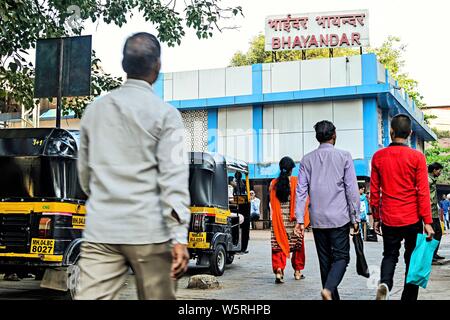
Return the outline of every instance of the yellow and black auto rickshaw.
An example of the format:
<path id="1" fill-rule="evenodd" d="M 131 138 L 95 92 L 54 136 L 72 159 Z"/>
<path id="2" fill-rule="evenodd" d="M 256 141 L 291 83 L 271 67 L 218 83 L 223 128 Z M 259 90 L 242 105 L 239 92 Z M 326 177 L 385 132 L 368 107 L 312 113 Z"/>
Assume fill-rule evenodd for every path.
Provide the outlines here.
<path id="1" fill-rule="evenodd" d="M 86 197 L 79 186 L 76 165 L 79 136 L 78 132 L 52 128 L 31 129 L 0 129 L 0 273 L 30 273 L 35 275 L 37 280 L 41 280 L 46 270 L 64 268 L 74 264 L 78 260 L 81 233 L 84 226 Z M 60 283 L 57 287 L 64 289 L 66 283 Z"/>
<path id="2" fill-rule="evenodd" d="M 190 164 L 190 175 L 189 180 L 191 200 L 191 220 L 189 230 L 189 242 L 188 246 L 191 258 L 197 259 L 197 265 L 208 266 L 212 274 L 220 276 L 224 273 L 225 265 L 233 263 L 234 255 L 238 253 L 246 253 L 248 244 L 250 224 L 250 208 L 248 166 L 245 162 L 227 158 L 218 154 L 213 154 L 201 152 L 190 152 L 189 156 Z"/>

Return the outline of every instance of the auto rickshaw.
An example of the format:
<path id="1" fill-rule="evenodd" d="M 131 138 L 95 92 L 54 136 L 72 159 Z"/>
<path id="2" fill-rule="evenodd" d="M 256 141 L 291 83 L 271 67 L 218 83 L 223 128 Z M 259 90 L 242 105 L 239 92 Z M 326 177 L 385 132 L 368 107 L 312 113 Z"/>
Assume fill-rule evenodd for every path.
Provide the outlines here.
<path id="1" fill-rule="evenodd" d="M 236 253 L 245 253 L 248 245 L 250 225 L 250 209 L 248 165 L 244 162 L 225 157 L 221 155 L 201 152 L 189 152 L 190 167 L 189 185 L 191 198 L 191 219 L 189 229 L 189 237 L 188 248 L 191 258 L 197 260 L 197 265 L 208 266 L 212 274 L 219 276 L 224 273 L 225 265 L 233 262 Z M 238 181 L 237 186 L 243 186 L 240 188 L 235 186 L 232 195 L 228 196 L 228 177 L 245 175 L 245 181 Z"/>
<path id="2" fill-rule="evenodd" d="M 51 270 L 58 270 L 66 273 L 66 267 L 76 264 L 79 254 L 80 240 L 85 218 L 85 203 L 86 197 L 79 185 L 76 164 L 79 136 L 78 132 L 55 128 L 34 128 L 30 129 L 0 129 L 0 273 L 33 273 L 37 280 L 42 280 L 45 272 Z M 41 282 L 41 286 L 54 289 L 67 290 L 66 277 L 59 277 L 58 284 L 54 283 L 51 274 L 45 273 L 47 286 Z"/>

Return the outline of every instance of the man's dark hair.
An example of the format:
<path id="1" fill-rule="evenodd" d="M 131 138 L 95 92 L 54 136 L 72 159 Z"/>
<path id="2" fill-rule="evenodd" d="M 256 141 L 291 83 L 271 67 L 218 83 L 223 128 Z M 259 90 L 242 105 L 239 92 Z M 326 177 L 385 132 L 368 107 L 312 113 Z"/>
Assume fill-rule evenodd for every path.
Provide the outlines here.
<path id="1" fill-rule="evenodd" d="M 327 142 L 327 141 L 331 140 L 336 131 L 336 128 L 332 122 L 325 120 L 319 122 L 314 125 L 314 128 L 316 132 L 316 139 L 321 143 Z"/>
<path id="2" fill-rule="evenodd" d="M 126 41 L 123 50 L 123 55 L 122 66 L 124 70 L 129 78 L 140 78 L 147 77 L 152 71 L 155 65 L 160 60 L 161 50 L 160 43 L 154 35 L 145 32 L 142 32 L 131 35 Z"/>
<path id="3" fill-rule="evenodd" d="M 412 123 L 410 117 L 405 114 L 399 114 L 395 116 L 394 116 L 391 121 L 391 127 L 393 130 L 396 138 L 400 138 L 407 139 L 409 136 L 411 132 L 412 128 Z"/>
<path id="4" fill-rule="evenodd" d="M 442 170 L 443 168 L 443 167 L 440 163 L 436 162 L 433 163 L 428 166 L 428 172 L 431 173 L 435 170 Z"/>

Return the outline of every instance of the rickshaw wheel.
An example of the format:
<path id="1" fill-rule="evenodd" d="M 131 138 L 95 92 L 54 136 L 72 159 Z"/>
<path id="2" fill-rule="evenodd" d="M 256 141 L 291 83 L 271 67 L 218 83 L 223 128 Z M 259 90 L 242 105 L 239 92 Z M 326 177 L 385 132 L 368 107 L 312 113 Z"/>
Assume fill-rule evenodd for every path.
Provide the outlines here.
<path id="1" fill-rule="evenodd" d="M 225 249 L 223 245 L 219 244 L 220 245 L 217 245 L 213 253 L 210 257 L 210 270 L 213 275 L 219 276 L 223 275 L 227 258 L 226 257 L 226 253 Z"/>
<path id="2" fill-rule="evenodd" d="M 226 263 L 227 264 L 232 264 L 234 260 L 235 255 L 233 254 L 229 254 L 231 253 L 227 254 Z"/>

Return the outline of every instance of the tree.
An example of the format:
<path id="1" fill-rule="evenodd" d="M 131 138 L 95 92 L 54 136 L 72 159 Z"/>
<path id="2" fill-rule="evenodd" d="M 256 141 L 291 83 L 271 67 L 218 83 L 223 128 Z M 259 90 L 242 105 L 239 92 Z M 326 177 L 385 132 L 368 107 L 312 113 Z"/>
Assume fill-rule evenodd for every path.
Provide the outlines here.
<path id="1" fill-rule="evenodd" d="M 418 91 L 418 82 L 410 77 L 407 73 L 403 72 L 405 62 L 402 57 L 405 51 L 407 46 L 401 43 L 401 39 L 399 37 L 389 36 L 387 40 L 378 48 L 376 48 L 367 50 L 376 54 L 380 62 L 388 69 L 390 74 L 398 83 L 401 88 L 404 88 L 405 92 L 413 99 L 418 107 L 421 108 L 425 106 L 422 95 Z"/>
<path id="2" fill-rule="evenodd" d="M 219 25 L 220 20 L 226 19 L 242 14 L 241 6 L 231 7 L 221 6 L 221 0 L 185 0 L 183 4 L 177 4 L 176 0 L 22 0 L 1 0 L 0 5 L 0 100 L 12 100 L 23 105 L 27 108 L 31 108 L 40 102 L 33 98 L 33 86 L 34 68 L 33 63 L 28 61 L 28 50 L 35 47 L 37 39 L 44 38 L 80 35 L 84 29 L 85 23 L 89 21 L 96 22 L 112 23 L 120 27 L 125 24 L 136 13 L 142 15 L 146 21 L 155 25 L 160 41 L 172 46 L 179 45 L 185 34 L 185 28 L 194 29 L 199 39 L 212 37 L 214 31 L 221 31 L 225 29 Z M 120 85 L 122 79 L 113 77 L 102 70 L 100 59 L 94 55 L 92 63 L 92 92 L 93 96 L 109 90 Z M 76 97 L 62 101 L 66 112 L 73 110 L 78 117 L 93 97 Z"/>
<path id="3" fill-rule="evenodd" d="M 376 54 L 379 60 L 389 71 L 391 75 L 415 102 L 418 107 L 424 107 L 423 97 L 419 93 L 417 88 L 418 82 L 410 78 L 407 73 L 402 71 L 405 64 L 402 56 L 406 49 L 406 46 L 401 44 L 400 38 L 391 36 L 378 48 L 368 48 L 367 51 Z M 264 34 L 260 34 L 251 40 L 250 47 L 246 53 L 239 51 L 234 54 L 230 63 L 231 66 L 237 66 L 248 65 L 256 63 L 264 63 L 275 62 L 275 58 L 270 51 L 265 51 L 264 47 L 265 39 Z M 302 55 L 301 51 L 296 51 L 284 51 L 276 52 L 276 61 L 293 61 L 302 59 Z M 312 49 L 306 51 L 307 59 L 325 58 L 329 57 L 329 49 Z M 350 48 L 337 48 L 333 50 L 333 57 L 351 56 L 359 54 L 359 50 Z"/>
<path id="4" fill-rule="evenodd" d="M 438 162 L 443 165 L 444 168 L 440 177 L 439 178 L 439 182 L 442 183 L 450 184 L 450 148 L 445 148 L 439 145 L 438 141 L 433 141 L 430 148 L 429 146 L 425 151 L 426 158 L 429 165 L 434 162 Z"/>

